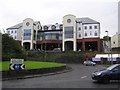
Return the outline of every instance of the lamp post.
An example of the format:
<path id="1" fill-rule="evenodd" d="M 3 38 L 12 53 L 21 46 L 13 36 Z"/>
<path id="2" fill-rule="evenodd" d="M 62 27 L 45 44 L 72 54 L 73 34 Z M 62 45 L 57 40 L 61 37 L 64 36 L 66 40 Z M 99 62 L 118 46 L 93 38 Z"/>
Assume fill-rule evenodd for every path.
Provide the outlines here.
<path id="1" fill-rule="evenodd" d="M 111 64 L 113 64 L 112 57 L 112 51 L 111 50 L 113 49 L 110 48 L 109 41 L 108 31 L 104 31 L 107 33 L 107 42 L 108 46 L 107 44 L 107 49 L 109 61 L 111 60 Z M 111 56 L 110 58 L 110 54 L 111 52 Z"/>
<path id="2" fill-rule="evenodd" d="M 108 35 L 108 31 L 104 31 L 107 33 L 106 39 L 107 45 L 107 50 L 106 50 L 108 54 L 108 60 L 110 63 L 110 59 L 109 50 L 109 40 Z"/>
<path id="3" fill-rule="evenodd" d="M 46 34 L 44 32 L 43 39 L 45 41 L 44 44 L 45 42 L 44 46 L 45 44 L 44 49 L 45 54 L 44 57 L 44 61 L 46 61 Z"/>

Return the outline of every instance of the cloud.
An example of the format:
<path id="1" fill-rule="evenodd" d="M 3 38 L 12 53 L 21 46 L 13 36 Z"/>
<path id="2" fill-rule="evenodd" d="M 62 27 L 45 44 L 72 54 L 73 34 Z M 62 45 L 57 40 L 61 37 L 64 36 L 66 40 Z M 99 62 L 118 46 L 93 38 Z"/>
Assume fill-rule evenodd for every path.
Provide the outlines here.
<path id="1" fill-rule="evenodd" d="M 118 13 L 117 12 L 117 4 L 118 0 L 81 0 L 0 0 L 1 5 L 0 6 L 0 13 L 1 11 L 0 18 L 0 28 L 4 28 L 5 29 L 9 27 L 19 23 L 26 18 L 31 18 L 36 21 L 40 21 L 42 25 L 43 24 L 53 24 L 57 22 L 58 23 L 62 23 L 62 19 L 64 15 L 68 14 L 72 14 L 79 18 L 84 17 L 89 17 L 101 23 L 101 36 L 102 38 L 105 33 L 104 30 L 108 30 L 110 31 L 110 35 L 112 35 L 118 31 L 117 22 L 118 18 L 117 17 Z"/>

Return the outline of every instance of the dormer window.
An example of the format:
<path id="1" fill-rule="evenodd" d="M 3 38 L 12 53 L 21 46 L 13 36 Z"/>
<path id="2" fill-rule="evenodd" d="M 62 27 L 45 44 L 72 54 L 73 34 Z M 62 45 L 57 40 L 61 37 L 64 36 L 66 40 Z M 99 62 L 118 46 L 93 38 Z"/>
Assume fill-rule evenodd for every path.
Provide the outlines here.
<path id="1" fill-rule="evenodd" d="M 58 27 L 61 29 L 63 29 L 63 25 L 62 24 Z"/>
<path id="2" fill-rule="evenodd" d="M 44 30 L 48 30 L 48 26 L 44 26 Z"/>
<path id="3" fill-rule="evenodd" d="M 51 27 L 52 30 L 55 30 L 56 28 L 55 24 L 54 26 L 53 24 Z"/>
<path id="4" fill-rule="evenodd" d="M 38 24 L 38 28 L 39 30 L 39 26 Z"/>

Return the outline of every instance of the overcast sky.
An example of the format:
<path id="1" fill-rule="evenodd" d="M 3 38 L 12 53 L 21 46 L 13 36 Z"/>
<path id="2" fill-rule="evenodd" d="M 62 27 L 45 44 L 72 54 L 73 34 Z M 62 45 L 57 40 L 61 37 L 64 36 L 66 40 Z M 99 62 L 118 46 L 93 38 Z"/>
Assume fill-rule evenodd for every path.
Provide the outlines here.
<path id="1" fill-rule="evenodd" d="M 118 1 L 120 0 L 0 0 L 0 30 L 5 29 L 22 22 L 25 18 L 31 18 L 35 21 L 40 21 L 42 25 L 47 24 L 63 23 L 62 22 L 63 16 L 65 16 L 67 14 L 72 14 L 76 16 L 77 18 L 88 17 L 101 23 L 101 37 L 105 36 L 106 35 L 105 30 L 109 31 L 109 35 L 112 36 L 117 32 L 118 32 Z"/>

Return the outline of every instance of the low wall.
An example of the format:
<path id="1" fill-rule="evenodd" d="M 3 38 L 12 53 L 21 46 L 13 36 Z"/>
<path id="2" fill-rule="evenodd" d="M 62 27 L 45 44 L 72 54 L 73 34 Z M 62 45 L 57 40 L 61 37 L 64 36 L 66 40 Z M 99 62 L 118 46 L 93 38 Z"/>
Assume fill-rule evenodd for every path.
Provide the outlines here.
<path id="1" fill-rule="evenodd" d="M 62 67 L 58 67 L 46 68 L 34 69 L 26 70 L 22 70 L 16 71 L 18 70 L 10 71 L 2 71 L 2 78 L 6 78 L 19 77 L 23 76 L 32 75 L 43 74 L 55 72 L 64 70 L 65 68 L 66 70 L 66 66 L 60 66 Z"/>

